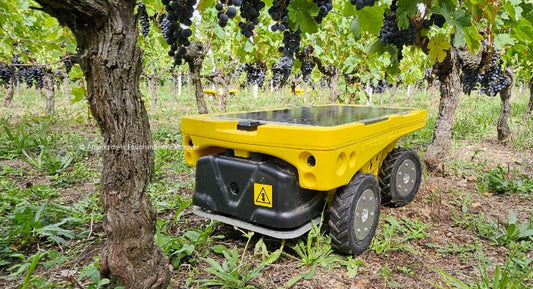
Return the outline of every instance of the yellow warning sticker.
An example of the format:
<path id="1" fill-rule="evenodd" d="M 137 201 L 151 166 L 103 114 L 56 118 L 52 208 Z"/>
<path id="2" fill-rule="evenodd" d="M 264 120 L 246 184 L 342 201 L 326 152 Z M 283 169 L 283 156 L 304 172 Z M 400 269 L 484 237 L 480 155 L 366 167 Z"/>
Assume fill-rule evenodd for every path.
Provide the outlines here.
<path id="1" fill-rule="evenodd" d="M 254 183 L 254 205 L 262 206 L 267 207 L 272 207 L 272 185 L 268 185 L 264 184 Z"/>

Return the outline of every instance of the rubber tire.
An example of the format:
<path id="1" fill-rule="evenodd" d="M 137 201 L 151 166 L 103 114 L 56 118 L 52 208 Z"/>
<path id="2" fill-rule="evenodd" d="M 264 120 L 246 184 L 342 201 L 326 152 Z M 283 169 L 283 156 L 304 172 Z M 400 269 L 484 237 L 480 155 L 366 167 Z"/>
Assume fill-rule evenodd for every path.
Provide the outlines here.
<path id="1" fill-rule="evenodd" d="M 420 185 L 422 175 L 421 162 L 416 152 L 411 149 L 399 148 L 395 148 L 387 155 L 382 164 L 379 173 L 379 182 L 381 190 L 381 199 L 383 205 L 391 207 L 401 207 L 410 203 L 415 197 Z M 400 168 L 406 160 L 410 160 L 414 165 L 414 181 L 410 177 L 408 180 L 413 186 L 411 190 L 407 193 L 400 193 L 396 183 L 396 177 L 391 177 L 397 175 Z"/>
<path id="2" fill-rule="evenodd" d="M 332 205 L 330 209 L 329 227 L 332 247 L 340 253 L 351 255 L 358 255 L 367 250 L 374 236 L 379 221 L 380 207 L 380 195 L 378 182 L 373 174 L 357 173 L 352 179 L 349 184 L 338 189 L 333 198 Z M 358 239 L 356 235 L 356 220 L 355 211 L 362 196 L 369 188 L 375 201 L 373 211 L 367 212 L 372 222 L 367 234 L 362 240 Z"/>

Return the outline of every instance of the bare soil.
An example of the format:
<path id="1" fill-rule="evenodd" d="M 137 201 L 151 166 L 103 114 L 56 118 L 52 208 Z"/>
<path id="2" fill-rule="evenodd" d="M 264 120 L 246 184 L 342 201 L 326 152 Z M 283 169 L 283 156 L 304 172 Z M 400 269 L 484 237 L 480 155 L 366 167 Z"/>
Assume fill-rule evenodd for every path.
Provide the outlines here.
<path id="1" fill-rule="evenodd" d="M 363 261 L 354 277 L 347 267 L 338 262 L 332 267 L 317 266 L 314 276 L 308 280 L 300 279 L 292 288 L 356 289 L 375 288 L 435 288 L 446 285 L 438 271 L 443 271 L 465 281 L 479 276 L 479 255 L 481 251 L 489 262 L 489 271 L 493 271 L 496 264 L 503 264 L 507 249 L 493 244 L 483 238 L 472 228 L 462 226 L 456 220 L 464 217 L 462 209 L 466 208 L 468 214 L 482 213 L 497 220 L 503 225 L 510 210 L 516 212 L 520 222 L 527 221 L 533 210 L 533 197 L 515 194 L 502 195 L 489 192 L 482 193 L 476 188 L 480 178 L 468 168 L 495 168 L 498 164 L 508 170 L 533 177 L 533 151 L 518 151 L 510 146 L 503 145 L 491 140 L 478 141 L 458 141 L 448 160 L 444 163 L 445 175 L 424 175 L 420 189 L 413 202 L 402 208 L 382 207 L 377 236 L 382 236 L 383 222 L 390 215 L 399 220 L 403 218 L 416 220 L 428 226 L 425 230 L 428 236 L 418 240 L 408 240 L 401 249 L 378 254 L 373 249 L 353 258 Z M 38 267 L 35 273 L 75 287 L 82 270 L 74 270 L 89 265 L 100 252 L 103 240 L 101 224 L 92 224 L 90 237 L 60 249 L 75 257 L 64 263 L 50 268 Z M 261 276 L 252 280 L 249 284 L 257 288 L 272 288 L 285 287 L 289 280 L 311 268 L 301 264 L 296 254 L 289 247 L 289 240 L 285 245 L 284 254 L 273 264 L 266 267 Z M 198 258 L 189 263 L 187 259 L 176 269 L 172 268 L 172 288 L 199 288 L 197 283 L 187 284 L 187 280 L 197 280 L 214 277 L 204 270 L 209 265 Z M 224 239 L 214 241 L 229 248 L 236 246 L 245 263 L 257 264 L 261 261 L 253 255 L 253 249 L 260 236 L 253 236 L 247 251 L 243 252 L 247 239 L 243 237 L 241 232 L 221 223 L 212 235 L 225 235 Z M 63 189 L 60 197 L 67 202 L 78 201 L 96 189 L 94 182 L 83 182 L 73 187 Z M 186 228 L 199 228 L 205 225 L 205 220 L 193 214 L 189 207 L 173 232 L 180 235 Z M 167 177 L 170 182 L 189 182 L 194 177 L 191 173 L 183 174 L 176 173 Z M 24 161 L 12 160 L 0 163 L 25 170 L 29 169 Z M 265 242 L 270 250 L 275 250 L 283 244 L 279 241 L 265 237 Z M 462 252 L 443 253 L 439 248 L 447 248 L 452 244 L 465 248 Z M 0 277 L 0 285 L 6 288 L 15 288 L 17 284 Z M 30 184 L 50 182 L 45 176 L 34 176 Z M 176 193 L 183 196 L 190 196 L 192 192 L 180 188 Z M 222 262 L 222 256 L 210 252 L 209 257 Z M 14 180 L 23 186 L 28 181 L 20 178 Z M 467 248 L 478 243 L 482 251 Z M 533 258 L 533 253 L 530 249 L 526 257 Z M 160 218 L 172 218 L 172 215 L 161 215 Z M 346 256 L 339 256 L 340 260 L 346 260 Z"/>
<path id="2" fill-rule="evenodd" d="M 503 195 L 489 192 L 481 193 L 477 190 L 478 177 L 466 171 L 458 171 L 453 161 L 461 161 L 474 166 L 485 166 L 490 169 L 499 165 L 532 177 L 533 169 L 532 152 L 516 150 L 510 146 L 500 144 L 491 140 L 486 140 L 477 144 L 470 141 L 461 141 L 444 164 L 453 170 L 445 169 L 445 175 L 428 175 L 424 177 L 419 191 L 414 201 L 405 207 L 399 208 L 382 207 L 380 219 L 382 224 L 388 215 L 397 218 L 417 219 L 430 226 L 426 229 L 428 237 L 418 240 L 408 241 L 408 250 L 403 249 L 382 254 L 370 250 L 354 258 L 363 261 L 356 276 L 350 277 L 346 267 L 338 265 L 333 268 L 317 267 L 314 277 L 309 280 L 302 279 L 290 288 L 347 288 L 354 289 L 377 288 L 435 288 L 446 285 L 437 271 L 443 271 L 463 280 L 471 280 L 479 277 L 479 252 L 472 250 L 463 254 L 457 253 L 443 253 L 435 247 L 445 248 L 452 244 L 459 246 L 479 244 L 486 259 L 490 261 L 489 271 L 493 272 L 495 264 L 503 264 L 507 249 L 490 243 L 471 228 L 462 227 L 453 218 L 461 218 L 462 204 L 466 204 L 467 212 L 471 214 L 482 213 L 499 221 L 504 225 L 510 210 L 516 212 L 521 222 L 527 221 L 533 210 L 533 197 L 514 194 Z M 283 287 L 293 277 L 310 269 L 301 265 L 298 260 L 286 255 L 298 256 L 289 249 L 277 262 L 264 270 L 261 278 L 254 280 L 253 285 L 259 288 L 274 288 Z M 187 288 L 185 282 L 191 273 L 197 279 L 210 277 L 206 272 L 194 272 L 189 265 L 184 265 L 174 272 L 172 288 Z M 236 244 L 242 250 L 247 240 L 229 226 L 219 225 L 219 231 L 227 236 L 224 242 L 228 248 Z M 257 262 L 251 249 L 247 252 L 247 261 L 252 263 Z M 187 220 L 192 224 L 197 223 L 197 217 L 190 213 Z M 272 250 L 277 249 L 282 244 L 278 241 L 273 241 Z M 222 262 L 221 257 L 212 254 L 211 258 L 217 259 Z M 528 251 L 528 258 L 533 258 L 533 251 Z M 383 223 L 376 232 L 379 237 Z M 198 264 L 200 268 L 206 264 Z M 188 288 L 196 288 L 194 284 Z M 252 239 L 252 243 L 259 238 Z"/>

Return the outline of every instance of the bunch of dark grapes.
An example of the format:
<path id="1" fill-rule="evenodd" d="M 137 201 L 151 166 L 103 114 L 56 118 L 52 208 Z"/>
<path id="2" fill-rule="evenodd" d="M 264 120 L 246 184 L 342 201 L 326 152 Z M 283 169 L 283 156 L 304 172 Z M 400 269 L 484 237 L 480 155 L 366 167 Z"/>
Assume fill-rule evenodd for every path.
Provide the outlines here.
<path id="1" fill-rule="evenodd" d="M 34 86 L 34 84 L 37 89 L 42 89 L 43 87 L 43 79 L 45 74 L 45 70 L 44 67 L 40 66 L 30 66 L 29 68 L 25 69 L 21 73 L 28 88 L 30 88 Z M 21 72 L 20 68 L 18 72 Z"/>
<path id="2" fill-rule="evenodd" d="M 15 67 L 7 63 L 0 63 L 0 84 L 4 84 L 5 85 L 9 84 L 12 78 L 15 73 Z"/>
<path id="3" fill-rule="evenodd" d="M 283 32 L 283 46 L 278 49 L 283 55 L 291 58 L 292 59 L 297 52 L 298 52 L 301 40 L 301 30 L 299 29 L 295 31 L 293 31 L 289 29 Z"/>
<path id="4" fill-rule="evenodd" d="M 181 26 L 190 26 L 192 22 L 191 18 L 193 17 L 194 9 L 194 5 L 196 5 L 197 0 L 161 0 L 165 7 L 167 14 L 161 14 L 158 19 L 162 29 L 163 35 L 166 41 L 171 46 L 168 55 L 174 58 L 174 64 L 179 65 L 183 64 L 183 58 L 187 51 L 186 47 L 190 45 L 189 37 L 192 35 L 192 31 L 188 28 L 184 28 Z"/>
<path id="5" fill-rule="evenodd" d="M 480 92 L 489 96 L 494 96 L 502 90 L 508 85 L 508 81 L 504 73 L 501 68 L 501 61 L 498 55 L 494 55 L 488 67 L 484 71 L 480 73 L 480 83 L 481 85 Z"/>
<path id="6" fill-rule="evenodd" d="M 371 86 L 373 93 L 384 93 L 386 91 L 387 85 L 386 79 L 380 79 L 376 85 L 371 85 Z"/>
<path id="7" fill-rule="evenodd" d="M 277 88 L 282 87 L 280 86 L 282 75 L 282 73 L 280 69 L 279 70 L 279 65 L 276 63 L 274 63 L 271 69 L 273 74 L 272 79 L 272 85 Z"/>
<path id="8" fill-rule="evenodd" d="M 218 11 L 217 15 L 218 21 L 219 26 L 223 28 L 226 27 L 227 23 L 228 23 L 229 19 L 233 19 L 237 14 L 237 9 L 233 6 L 239 6 L 242 4 L 242 0 L 220 0 L 220 2 L 215 5 L 216 10 Z"/>
<path id="9" fill-rule="evenodd" d="M 32 68 L 31 66 L 30 71 L 31 69 L 34 76 L 35 86 L 38 89 L 42 89 L 44 85 L 43 80 L 44 77 L 46 73 L 44 67 L 40 66 L 39 67 L 35 66 L 33 67 Z"/>
<path id="10" fill-rule="evenodd" d="M 429 29 L 432 25 L 434 25 L 440 28 L 442 28 L 443 27 L 446 20 L 444 16 L 437 14 L 432 14 L 429 19 L 424 20 L 423 24 L 423 28 L 425 29 Z"/>
<path id="11" fill-rule="evenodd" d="M 285 55 L 280 58 L 279 63 L 275 64 L 273 67 L 273 76 L 274 86 L 278 88 L 280 88 L 286 85 L 288 79 L 292 71 L 292 68 L 294 63 L 294 59 Z"/>
<path id="12" fill-rule="evenodd" d="M 379 38 L 383 44 L 391 44 L 395 45 L 399 50 L 405 45 L 412 45 L 416 43 L 416 28 L 414 23 L 410 21 L 408 29 L 402 30 L 398 27 L 395 11 L 388 14 L 384 14 L 383 25 L 380 30 Z"/>
<path id="13" fill-rule="evenodd" d="M 494 96 L 509 85 L 508 80 L 503 71 L 501 66 L 502 62 L 496 50 L 492 57 L 491 61 L 485 66 L 472 69 L 473 68 L 464 68 L 462 76 L 463 93 L 470 94 L 472 90 L 479 88 L 480 93 L 490 96 Z"/>
<path id="14" fill-rule="evenodd" d="M 240 15 L 245 21 L 238 22 L 239 27 L 243 36 L 250 38 L 253 34 L 255 26 L 259 24 L 259 18 L 261 9 L 265 8 L 265 3 L 260 0 L 242 0 L 240 8 Z"/>
<path id="15" fill-rule="evenodd" d="M 266 68 L 265 68 L 261 65 L 258 63 L 249 63 L 245 65 L 246 78 L 246 82 L 250 85 L 258 85 L 260 88 L 263 85 L 266 73 Z"/>
<path id="16" fill-rule="evenodd" d="M 309 81 L 312 71 L 314 68 L 315 64 L 313 61 L 305 60 L 302 62 L 301 69 L 302 77 L 304 82 L 306 83 Z"/>
<path id="17" fill-rule="evenodd" d="M 271 7 L 269 8 L 268 12 L 272 19 L 275 23 L 269 27 L 273 32 L 280 31 L 285 31 L 288 27 L 288 9 L 287 9 L 290 0 L 274 0 Z"/>
<path id="18" fill-rule="evenodd" d="M 14 55 L 11 61 L 12 64 L 15 70 L 16 67 L 15 76 L 15 84 L 22 83 L 23 83 L 23 79 L 25 74 L 26 69 L 21 65 L 23 64 L 22 62 L 19 58 L 19 57 Z"/>
<path id="19" fill-rule="evenodd" d="M 374 0 L 350 0 L 351 4 L 355 6 L 357 10 L 360 10 L 364 8 L 365 7 L 370 7 L 374 5 L 376 1 Z"/>
<path id="20" fill-rule="evenodd" d="M 141 34 L 145 37 L 149 34 L 150 30 L 149 17 L 146 10 L 145 4 L 142 1 L 138 3 L 138 12 L 140 15 Z"/>
<path id="21" fill-rule="evenodd" d="M 395 0 L 393 1 L 390 7 L 390 12 L 384 14 L 383 25 L 380 30 L 379 37 L 383 44 L 392 44 L 398 48 L 398 60 L 401 60 L 403 58 L 402 51 L 403 46 L 415 45 L 417 37 L 416 30 L 416 26 L 414 22 L 410 21 L 407 29 L 399 29 L 396 14 L 397 6 Z"/>
<path id="22" fill-rule="evenodd" d="M 477 84 L 479 83 L 480 79 L 479 69 L 463 69 L 461 83 L 462 81 L 463 91 L 464 93 L 469 95 L 471 92 L 477 88 Z"/>
<path id="23" fill-rule="evenodd" d="M 314 18 L 318 24 L 321 24 L 323 19 L 327 16 L 332 9 L 333 5 L 331 0 L 313 0 L 313 2 L 317 5 L 319 12 L 318 10 L 318 15 L 314 17 Z M 374 1 L 372 0 L 372 6 Z"/>
<path id="24" fill-rule="evenodd" d="M 68 52 L 65 56 L 61 58 L 61 62 L 64 64 L 66 73 L 68 74 L 71 70 L 73 65 L 79 62 L 77 56 L 73 55 L 69 52 Z"/>

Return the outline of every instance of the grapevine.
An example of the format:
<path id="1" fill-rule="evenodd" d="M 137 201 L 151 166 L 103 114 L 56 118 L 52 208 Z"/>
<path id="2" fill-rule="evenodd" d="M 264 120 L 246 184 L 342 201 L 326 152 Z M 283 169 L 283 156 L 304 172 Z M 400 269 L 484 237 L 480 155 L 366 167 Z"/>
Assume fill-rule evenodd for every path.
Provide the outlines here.
<path id="1" fill-rule="evenodd" d="M 314 18 L 318 24 L 321 24 L 323 19 L 327 16 L 332 9 L 333 5 L 331 0 L 313 0 L 313 2 L 317 5 L 319 12 L 318 10 L 318 15 L 314 17 Z"/>
<path id="2" fill-rule="evenodd" d="M 239 27 L 243 36 L 250 38 L 253 34 L 255 26 L 259 24 L 259 19 L 261 9 L 265 8 L 265 3 L 260 0 L 242 0 L 240 8 L 240 15 L 245 20 L 238 23 Z"/>
<path id="3" fill-rule="evenodd" d="M 246 73 L 246 80 L 249 85 L 258 85 L 260 88 L 263 85 L 266 74 L 266 68 L 263 63 L 257 62 L 255 63 L 249 63 L 245 65 L 244 69 Z"/>
<path id="4" fill-rule="evenodd" d="M 229 19 L 233 19 L 237 14 L 237 9 L 233 6 L 239 6 L 242 4 L 242 0 L 228 0 L 227 2 L 224 0 L 220 0 L 220 2 L 215 5 L 216 10 L 218 11 L 217 15 L 218 21 L 219 26 L 223 28 L 227 25 Z"/>
<path id="5" fill-rule="evenodd" d="M 194 5 L 196 5 L 197 0 L 162 0 L 163 3 L 168 14 L 161 14 L 158 20 L 160 24 L 164 38 L 170 46 L 170 50 L 168 51 L 168 55 L 174 58 L 174 64 L 179 65 L 183 64 L 183 59 L 187 51 L 186 47 L 190 45 L 189 37 L 193 34 L 190 28 L 183 28 L 191 25 L 194 11 Z"/>
<path id="6" fill-rule="evenodd" d="M 383 25 L 382 26 L 379 33 L 379 38 L 383 44 L 391 44 L 398 48 L 398 60 L 402 60 L 402 50 L 403 46 L 415 45 L 417 42 L 417 36 L 420 32 L 419 29 L 428 29 L 433 25 L 442 28 L 446 20 L 444 16 L 437 14 L 433 14 L 427 19 L 423 19 L 428 16 L 426 15 L 422 18 L 409 19 L 409 26 L 405 29 L 400 29 L 398 25 L 397 14 L 397 1 L 393 0 L 389 12 L 384 13 Z"/>
<path id="7" fill-rule="evenodd" d="M 376 1 L 374 0 L 350 0 L 350 3 L 355 6 L 356 6 L 356 9 L 359 10 L 363 9 L 365 7 L 370 7 L 374 5 Z"/>
<path id="8" fill-rule="evenodd" d="M 502 70 L 502 63 L 498 50 L 494 48 L 490 49 L 487 42 L 483 43 L 485 51 L 482 55 L 482 58 L 480 62 L 475 68 L 467 65 L 463 66 L 462 71 L 462 77 L 461 79 L 464 93 L 469 94 L 474 90 L 479 89 L 480 93 L 490 96 L 494 96 L 509 85 L 507 78 Z M 489 60 L 483 61 L 483 59 L 491 59 Z"/>
<path id="9" fill-rule="evenodd" d="M 66 73 L 68 74 L 71 70 L 72 66 L 78 62 L 77 56 L 72 55 L 69 51 L 65 56 L 61 58 L 61 62 L 62 62 L 65 68 Z"/>
<path id="10" fill-rule="evenodd" d="M 144 3 L 143 2 L 139 2 L 138 5 L 138 12 L 140 15 L 141 34 L 145 37 L 148 35 L 150 30 L 149 17 L 146 11 L 146 7 Z"/>
<path id="11" fill-rule="evenodd" d="M 0 84 L 6 85 L 9 84 L 12 78 L 15 73 L 15 69 L 12 65 L 5 63 L 0 63 Z"/>
<path id="12" fill-rule="evenodd" d="M 312 72 L 315 66 L 315 62 L 313 60 L 313 56 L 314 48 L 311 46 L 305 46 L 300 53 L 297 54 L 297 58 L 300 60 L 301 64 L 301 71 L 302 79 L 306 84 L 309 80 Z"/>

